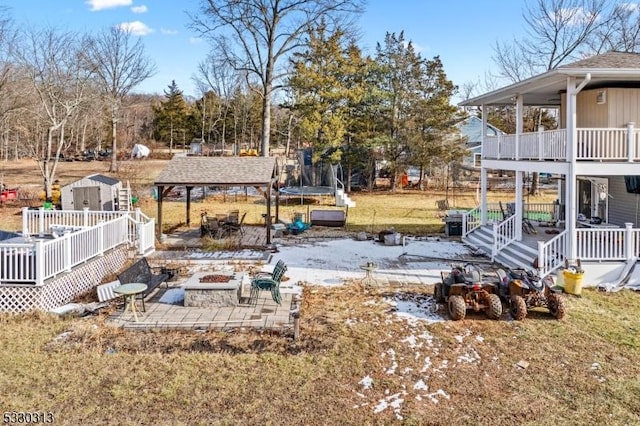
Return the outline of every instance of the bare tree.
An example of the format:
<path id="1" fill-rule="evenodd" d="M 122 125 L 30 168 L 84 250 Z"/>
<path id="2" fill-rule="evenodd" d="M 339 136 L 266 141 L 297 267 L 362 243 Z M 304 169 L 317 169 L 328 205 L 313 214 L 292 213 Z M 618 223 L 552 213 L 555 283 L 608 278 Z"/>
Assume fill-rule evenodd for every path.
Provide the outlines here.
<path id="1" fill-rule="evenodd" d="M 26 77 L 31 86 L 35 101 L 31 111 L 37 119 L 36 132 L 41 122 L 44 129 L 44 140 L 40 140 L 37 132 L 35 138 L 36 144 L 31 147 L 31 154 L 38 164 L 44 180 L 45 193 L 47 198 L 52 196 L 51 186 L 54 179 L 60 155 L 66 144 L 65 127 L 70 118 L 74 115 L 85 97 L 85 91 L 91 82 L 91 74 L 83 65 L 81 54 L 86 48 L 76 33 L 62 32 L 52 28 L 42 30 L 28 30 L 23 38 L 24 42 L 17 47 L 15 55 L 19 69 Z"/>
<path id="2" fill-rule="evenodd" d="M 132 33 L 118 27 L 112 27 L 101 32 L 90 40 L 86 56 L 89 66 L 96 74 L 99 86 L 107 104 L 110 117 L 112 134 L 112 147 L 110 171 L 117 171 L 117 126 L 123 99 L 135 87 L 155 73 L 155 66 L 145 54 L 145 50 L 141 39 L 132 40 Z"/>
<path id="3" fill-rule="evenodd" d="M 329 23 L 338 23 L 351 14 L 359 12 L 365 0 L 247 0 L 239 1 L 217 0 L 201 0 L 200 13 L 191 15 L 192 27 L 201 34 L 211 39 L 215 50 L 237 69 L 257 78 L 261 87 L 262 107 L 261 138 L 261 156 L 269 156 L 269 148 L 271 128 L 271 111 L 272 95 L 280 86 L 280 82 L 287 73 L 286 67 L 278 67 L 279 63 L 302 45 L 304 36 L 308 30 L 323 19 Z"/>
<path id="4" fill-rule="evenodd" d="M 499 70 L 498 74 L 512 83 L 520 81 L 538 73 L 554 69 L 567 62 L 579 59 L 588 52 L 587 48 L 598 34 L 610 25 L 611 17 L 608 7 L 611 3 L 607 0 L 535 0 L 528 4 L 523 15 L 527 36 L 521 39 L 516 39 L 509 43 L 496 42 L 493 59 Z"/>
<path id="5" fill-rule="evenodd" d="M 640 4 L 634 3 L 622 3 L 616 5 L 611 14 L 608 26 L 601 27 L 596 31 L 594 39 L 589 44 L 589 49 L 595 53 L 599 53 L 608 51 L 631 52 L 640 52 Z"/>
<path id="6" fill-rule="evenodd" d="M 226 127 L 228 115 L 231 107 L 231 97 L 238 89 L 242 85 L 239 73 L 228 63 L 213 54 L 209 54 L 206 59 L 199 64 L 197 76 L 194 79 L 201 92 L 203 93 L 202 112 L 202 137 L 204 141 L 205 130 L 209 136 L 219 122 L 221 124 L 220 137 L 223 153 L 226 143 L 226 135 L 227 131 Z M 212 103 L 207 103 L 207 92 L 212 92 L 216 95 L 218 102 Z M 205 109 L 207 105 L 214 107 L 214 110 L 208 112 L 208 117 Z M 210 120 L 207 127 L 207 116 Z"/>

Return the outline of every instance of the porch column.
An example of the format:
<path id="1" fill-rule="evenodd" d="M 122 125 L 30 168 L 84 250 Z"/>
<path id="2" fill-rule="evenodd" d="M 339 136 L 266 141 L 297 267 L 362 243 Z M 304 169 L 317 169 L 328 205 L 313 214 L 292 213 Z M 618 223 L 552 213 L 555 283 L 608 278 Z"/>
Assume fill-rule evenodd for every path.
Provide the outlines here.
<path id="1" fill-rule="evenodd" d="M 628 157 L 627 162 L 634 162 L 636 154 L 635 149 L 634 126 L 635 122 L 627 122 L 627 135 Z"/>
<path id="2" fill-rule="evenodd" d="M 481 166 L 481 203 L 480 207 L 481 213 L 481 225 L 483 226 L 487 224 L 487 169 Z"/>
<path id="3" fill-rule="evenodd" d="M 516 240 L 521 241 L 522 239 L 522 234 L 523 208 L 523 171 L 516 171 L 515 176 L 515 212 L 516 216 L 515 233 Z"/>
<path id="4" fill-rule="evenodd" d="M 487 109 L 483 103 L 481 107 L 482 113 L 482 123 L 481 130 L 482 128 L 481 143 L 481 178 L 480 176 L 481 192 L 480 208 L 481 212 L 481 226 L 487 225 L 487 170 L 484 165 L 484 149 L 487 138 L 487 127 L 488 123 L 487 116 Z"/>
<path id="5" fill-rule="evenodd" d="M 514 151 L 515 159 L 519 160 L 520 137 L 523 132 L 523 96 L 520 94 L 516 96 L 516 135 Z"/>
<path id="6" fill-rule="evenodd" d="M 575 77 L 567 77 L 567 145 L 566 143 L 568 166 L 568 173 L 566 177 L 565 186 L 566 201 L 565 208 L 565 227 L 568 233 L 566 258 L 575 260 L 577 255 L 577 232 L 576 228 L 577 214 L 577 183 L 575 171 L 577 130 L 576 97 L 578 92 Z"/>

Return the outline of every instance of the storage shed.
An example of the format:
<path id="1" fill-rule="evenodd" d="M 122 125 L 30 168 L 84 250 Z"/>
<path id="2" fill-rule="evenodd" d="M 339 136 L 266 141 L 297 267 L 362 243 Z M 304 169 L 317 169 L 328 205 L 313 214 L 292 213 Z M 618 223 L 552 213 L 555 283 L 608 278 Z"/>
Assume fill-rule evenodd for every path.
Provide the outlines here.
<path id="1" fill-rule="evenodd" d="M 93 174 L 71 183 L 61 188 L 61 202 L 63 210 L 81 210 L 88 206 L 89 210 L 100 211 L 111 211 L 118 210 L 118 199 L 123 187 L 119 180 L 99 174 Z"/>

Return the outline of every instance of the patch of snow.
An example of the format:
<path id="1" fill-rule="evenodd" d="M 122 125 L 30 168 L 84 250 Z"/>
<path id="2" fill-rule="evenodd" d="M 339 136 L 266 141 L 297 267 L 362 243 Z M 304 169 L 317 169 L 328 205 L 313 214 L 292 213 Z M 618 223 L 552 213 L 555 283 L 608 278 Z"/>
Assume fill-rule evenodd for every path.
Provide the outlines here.
<path id="1" fill-rule="evenodd" d="M 423 373 L 430 369 L 432 365 L 432 363 L 429 357 L 425 357 L 424 362 L 424 364 L 420 372 Z"/>
<path id="2" fill-rule="evenodd" d="M 439 388 L 436 392 L 425 395 L 427 397 L 435 404 L 439 402 L 438 396 L 440 396 L 448 400 L 450 399 L 450 395 L 445 392 L 444 390 L 440 389 Z"/>
<path id="3" fill-rule="evenodd" d="M 278 252 L 273 255 L 271 262 L 275 264 L 278 260 L 283 260 L 288 265 L 287 276 L 294 282 L 305 282 L 311 285 L 331 286 L 340 285 L 346 280 L 362 279 L 365 272 L 359 268 L 361 264 L 368 261 L 376 263 L 379 267 L 374 273 L 375 279 L 401 280 L 405 282 L 424 284 L 434 284 L 440 281 L 440 271 L 449 268 L 448 261 L 430 261 L 423 253 L 428 253 L 433 257 L 453 260 L 470 255 L 469 249 L 464 245 L 456 241 L 434 241 L 412 240 L 404 246 L 387 246 L 374 242 L 367 243 L 350 239 L 338 239 L 319 242 L 313 244 L 287 245 L 278 246 Z M 398 268 L 398 257 L 406 252 L 405 256 L 415 256 L 402 268 Z M 307 248 L 313 248 L 313 250 L 303 250 Z"/>
<path id="4" fill-rule="evenodd" d="M 395 307 L 395 315 L 407 321 L 411 325 L 415 326 L 419 322 L 433 323 L 446 321 L 446 318 L 440 315 L 430 307 L 425 307 L 424 304 L 415 300 L 399 300 L 397 295 L 395 299 L 385 299 L 385 302 Z"/>
<path id="5" fill-rule="evenodd" d="M 382 401 L 381 399 L 374 409 L 374 413 L 379 413 L 383 411 L 388 407 L 388 403 L 383 399 Z"/>
<path id="6" fill-rule="evenodd" d="M 370 389 L 373 384 L 373 379 L 369 376 L 367 375 L 358 383 L 363 386 L 363 389 Z"/>
<path id="7" fill-rule="evenodd" d="M 480 335 L 478 335 L 475 337 L 476 341 L 477 341 L 481 343 L 484 342 L 484 337 Z"/>
<path id="8" fill-rule="evenodd" d="M 470 347 L 468 352 L 457 357 L 457 362 L 460 363 L 473 363 L 480 360 L 481 358 L 477 351 Z"/>
<path id="9" fill-rule="evenodd" d="M 413 389 L 418 390 L 428 390 L 428 387 L 425 382 L 421 379 L 419 381 L 414 384 Z"/>
<path id="10" fill-rule="evenodd" d="M 413 335 L 411 335 L 404 339 L 400 341 L 407 344 L 408 342 L 408 346 L 411 348 L 421 347 L 423 345 L 417 343 L 417 338 Z"/>
<path id="11" fill-rule="evenodd" d="M 165 291 L 159 299 L 159 303 L 174 304 L 182 304 L 184 300 L 185 294 L 184 288 L 170 288 Z"/>

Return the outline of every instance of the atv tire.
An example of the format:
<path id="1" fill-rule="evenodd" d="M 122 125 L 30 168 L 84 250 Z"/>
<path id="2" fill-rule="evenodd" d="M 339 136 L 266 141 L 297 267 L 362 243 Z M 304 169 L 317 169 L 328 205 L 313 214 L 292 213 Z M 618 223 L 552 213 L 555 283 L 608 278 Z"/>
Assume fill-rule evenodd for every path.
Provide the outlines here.
<path id="1" fill-rule="evenodd" d="M 491 319 L 499 319 L 502 314 L 502 305 L 500 297 L 496 294 L 489 294 L 487 298 L 488 303 L 488 307 L 486 311 L 487 317 Z"/>
<path id="2" fill-rule="evenodd" d="M 445 286 L 441 283 L 436 283 L 434 287 L 434 296 L 433 296 L 436 303 L 443 304 L 446 302 L 444 294 L 444 290 L 443 286 Z"/>
<path id="3" fill-rule="evenodd" d="M 449 314 L 452 320 L 456 321 L 464 319 L 466 312 L 466 302 L 462 296 L 455 295 L 449 297 L 448 304 Z"/>
<path id="4" fill-rule="evenodd" d="M 527 315 L 527 306 L 525 301 L 522 296 L 517 295 L 513 295 L 510 299 L 510 314 L 513 319 L 519 321 L 523 320 Z"/>
<path id="5" fill-rule="evenodd" d="M 547 304 L 550 312 L 556 319 L 560 320 L 565 316 L 565 312 L 566 308 L 565 309 L 564 299 L 558 294 L 553 293 L 548 296 Z"/>

